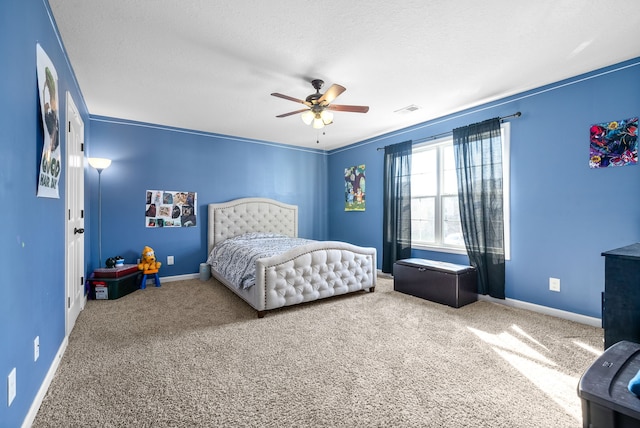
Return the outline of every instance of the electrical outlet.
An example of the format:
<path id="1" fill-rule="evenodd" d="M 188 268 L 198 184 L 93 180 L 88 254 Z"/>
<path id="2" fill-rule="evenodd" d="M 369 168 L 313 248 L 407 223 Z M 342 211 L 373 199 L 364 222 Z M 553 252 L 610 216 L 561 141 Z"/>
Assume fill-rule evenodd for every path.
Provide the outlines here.
<path id="1" fill-rule="evenodd" d="M 12 402 L 14 399 L 16 395 L 16 368 L 14 367 L 8 376 L 7 381 L 7 394 L 8 406 L 11 406 Z"/>
<path id="2" fill-rule="evenodd" d="M 560 292 L 560 279 L 556 278 L 549 278 L 549 290 L 551 291 Z"/>
<path id="3" fill-rule="evenodd" d="M 167 256 L 167 265 L 173 265 L 174 263 L 174 256 Z"/>
<path id="4" fill-rule="evenodd" d="M 34 362 L 38 360 L 39 356 L 39 336 L 36 336 L 34 340 Z"/>

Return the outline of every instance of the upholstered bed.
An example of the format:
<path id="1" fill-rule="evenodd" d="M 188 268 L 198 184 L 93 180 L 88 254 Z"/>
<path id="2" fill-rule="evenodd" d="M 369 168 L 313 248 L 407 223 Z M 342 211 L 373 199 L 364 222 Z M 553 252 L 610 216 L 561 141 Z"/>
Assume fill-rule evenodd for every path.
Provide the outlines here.
<path id="1" fill-rule="evenodd" d="M 268 310 L 362 290 L 374 291 L 376 283 L 376 248 L 359 247 L 348 243 L 336 241 L 312 241 L 280 254 L 256 259 L 255 284 L 247 288 L 238 287 L 220 273 L 221 269 L 211 256 L 215 246 L 237 237 L 244 237 L 251 233 L 279 234 L 298 238 L 298 207 L 265 198 L 245 198 L 222 203 L 208 204 L 208 248 L 207 261 L 210 265 L 212 275 L 256 310 L 259 318 L 263 317 Z"/>

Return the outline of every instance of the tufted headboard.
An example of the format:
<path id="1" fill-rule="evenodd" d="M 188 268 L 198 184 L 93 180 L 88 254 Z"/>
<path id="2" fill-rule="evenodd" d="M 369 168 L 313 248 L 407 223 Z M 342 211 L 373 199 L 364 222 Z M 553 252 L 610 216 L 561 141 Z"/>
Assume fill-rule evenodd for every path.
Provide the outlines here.
<path id="1" fill-rule="evenodd" d="M 214 245 L 229 238 L 251 232 L 279 233 L 294 237 L 298 236 L 298 207 L 267 198 L 244 198 L 222 203 L 208 204 L 208 253 L 210 253 Z"/>

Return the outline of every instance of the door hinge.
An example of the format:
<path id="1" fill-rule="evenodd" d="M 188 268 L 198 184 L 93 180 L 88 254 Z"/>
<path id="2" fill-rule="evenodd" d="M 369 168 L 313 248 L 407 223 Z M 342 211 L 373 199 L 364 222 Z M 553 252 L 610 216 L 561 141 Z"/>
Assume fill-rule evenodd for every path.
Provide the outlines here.
<path id="1" fill-rule="evenodd" d="M 68 121 L 68 132 L 72 131 L 71 130 L 71 123 L 72 122 Z"/>
<path id="2" fill-rule="evenodd" d="M 84 211 L 85 210 L 81 209 L 81 218 L 84 218 Z"/>
<path id="3" fill-rule="evenodd" d="M 83 152 L 84 150 L 84 143 L 81 143 L 80 147 L 80 151 Z"/>
<path id="4" fill-rule="evenodd" d="M 69 296 L 68 298 L 68 308 L 72 307 L 71 306 L 71 300 Z"/>
<path id="5" fill-rule="evenodd" d="M 85 277 L 81 276 L 80 281 L 80 285 L 84 285 L 84 278 Z"/>
<path id="6" fill-rule="evenodd" d="M 71 216 L 70 209 L 68 211 L 68 220 L 71 220 Z"/>

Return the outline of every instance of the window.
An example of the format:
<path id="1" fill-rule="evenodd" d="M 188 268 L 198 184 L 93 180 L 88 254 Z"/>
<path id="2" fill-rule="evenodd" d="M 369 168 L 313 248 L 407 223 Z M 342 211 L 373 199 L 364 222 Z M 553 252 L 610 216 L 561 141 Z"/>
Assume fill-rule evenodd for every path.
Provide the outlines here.
<path id="1" fill-rule="evenodd" d="M 457 192 L 457 183 L 452 136 L 413 146 L 411 171 L 412 217 L 412 248 L 459 253 L 465 254 L 464 243 L 459 212 Z M 509 258 L 510 246 L 509 223 L 509 122 L 502 123 L 503 163 L 503 179 L 505 235 L 505 258 Z"/>
<path id="2" fill-rule="evenodd" d="M 415 147 L 412 154 L 411 176 L 412 212 L 412 242 L 415 246 L 434 247 L 447 247 L 464 250 L 457 197 L 457 186 L 452 139 L 448 137 L 445 141 L 440 140 L 431 144 Z"/>

